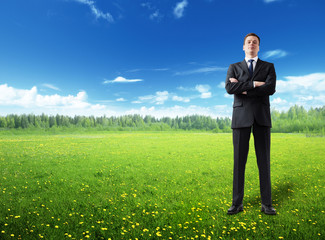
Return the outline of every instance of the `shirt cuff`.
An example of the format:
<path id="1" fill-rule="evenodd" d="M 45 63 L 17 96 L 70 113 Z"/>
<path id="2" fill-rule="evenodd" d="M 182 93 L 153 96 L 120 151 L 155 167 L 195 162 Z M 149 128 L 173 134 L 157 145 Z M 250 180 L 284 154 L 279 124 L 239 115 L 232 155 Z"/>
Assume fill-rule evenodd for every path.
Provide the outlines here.
<path id="1" fill-rule="evenodd" d="M 253 86 L 255 89 L 255 81 L 253 81 Z"/>

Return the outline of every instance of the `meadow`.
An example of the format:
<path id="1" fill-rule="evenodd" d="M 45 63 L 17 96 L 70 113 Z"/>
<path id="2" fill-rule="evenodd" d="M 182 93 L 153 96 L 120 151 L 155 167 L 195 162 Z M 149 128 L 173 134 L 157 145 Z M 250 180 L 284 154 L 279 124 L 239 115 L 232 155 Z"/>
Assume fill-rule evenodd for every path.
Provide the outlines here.
<path id="1" fill-rule="evenodd" d="M 325 171 L 325 137 L 307 137 L 302 134 L 272 134 L 271 165 L 273 204 L 278 213 L 275 217 L 261 213 L 258 174 L 252 138 L 246 171 L 244 211 L 236 215 L 227 215 L 227 209 L 231 206 L 232 188 L 232 134 L 195 133 L 191 132 L 130 132 L 116 133 L 98 133 L 43 135 L 11 135 L 1 134 L 0 139 L 0 239 L 247 239 L 325 239 Z"/>

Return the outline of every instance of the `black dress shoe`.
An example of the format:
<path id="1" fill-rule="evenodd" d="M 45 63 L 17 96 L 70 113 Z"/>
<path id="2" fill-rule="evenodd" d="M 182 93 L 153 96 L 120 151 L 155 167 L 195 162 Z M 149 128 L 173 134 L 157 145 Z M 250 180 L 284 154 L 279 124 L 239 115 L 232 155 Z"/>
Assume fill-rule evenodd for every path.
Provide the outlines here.
<path id="1" fill-rule="evenodd" d="M 261 211 L 268 215 L 276 215 L 276 210 L 271 206 L 273 205 L 267 206 L 263 204 L 262 203 L 261 210 Z"/>
<path id="2" fill-rule="evenodd" d="M 228 209 L 228 213 L 227 214 L 231 215 L 236 214 L 242 211 L 243 211 L 243 204 L 239 204 L 241 205 L 233 205 Z"/>

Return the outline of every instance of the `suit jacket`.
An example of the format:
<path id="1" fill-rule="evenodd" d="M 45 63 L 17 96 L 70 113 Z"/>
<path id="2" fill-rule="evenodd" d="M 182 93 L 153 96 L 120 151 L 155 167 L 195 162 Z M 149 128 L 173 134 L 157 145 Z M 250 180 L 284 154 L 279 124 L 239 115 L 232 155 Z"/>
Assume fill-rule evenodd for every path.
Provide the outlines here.
<path id="1" fill-rule="evenodd" d="M 252 78 L 250 76 L 247 64 L 245 60 L 230 65 L 227 74 L 225 85 L 226 91 L 230 94 L 234 94 L 234 98 L 232 120 L 231 128 L 240 128 L 252 126 L 255 121 L 262 126 L 272 127 L 271 120 L 269 96 L 275 94 L 276 80 L 276 75 L 273 63 L 271 63 L 258 59 L 254 71 Z M 262 86 L 254 88 L 253 81 L 259 81 L 266 83 Z M 239 81 L 235 83 L 230 82 L 229 78 L 235 78 Z M 247 95 L 241 93 L 247 91 Z"/>

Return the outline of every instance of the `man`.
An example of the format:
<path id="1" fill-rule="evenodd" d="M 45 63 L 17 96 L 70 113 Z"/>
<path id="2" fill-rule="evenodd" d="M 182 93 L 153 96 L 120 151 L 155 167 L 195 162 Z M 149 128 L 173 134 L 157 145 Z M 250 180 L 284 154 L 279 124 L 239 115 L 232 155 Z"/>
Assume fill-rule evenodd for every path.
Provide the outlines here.
<path id="1" fill-rule="evenodd" d="M 260 60 L 257 55 L 259 51 L 260 39 L 255 33 L 250 33 L 245 36 L 244 41 L 243 49 L 245 53 L 245 60 L 237 63 L 231 64 L 228 70 L 225 85 L 226 91 L 230 94 L 234 94 L 233 112 L 232 119 L 234 158 L 233 181 L 233 195 L 232 206 L 228 209 L 228 214 L 236 214 L 243 210 L 245 167 L 247 160 L 251 130 L 253 131 L 255 149 L 259 173 L 261 200 L 262 202 L 261 211 L 270 215 L 275 215 L 277 211 L 272 207 L 271 192 L 270 165 L 270 135 L 271 121 L 269 96 L 274 94 L 276 83 L 276 76 L 274 64 Z"/>

